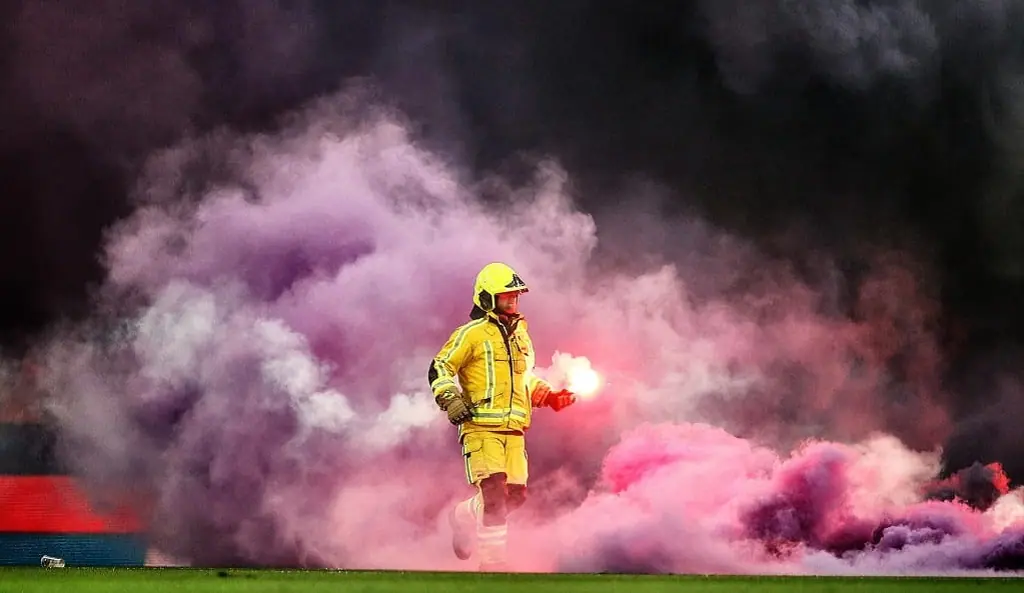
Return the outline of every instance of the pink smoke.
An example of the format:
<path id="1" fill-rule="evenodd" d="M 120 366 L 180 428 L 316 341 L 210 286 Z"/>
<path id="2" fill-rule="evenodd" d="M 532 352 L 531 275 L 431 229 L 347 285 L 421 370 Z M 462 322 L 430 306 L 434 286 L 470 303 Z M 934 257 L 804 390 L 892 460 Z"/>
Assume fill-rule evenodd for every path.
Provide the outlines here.
<path id="1" fill-rule="evenodd" d="M 532 570 L 716 573 L 936 573 L 1020 569 L 1024 560 L 1024 502 L 1016 495 L 1005 499 L 1014 512 L 978 511 L 961 502 L 924 501 L 935 463 L 934 457 L 912 453 L 890 437 L 879 437 L 855 446 L 812 441 L 785 457 L 710 426 L 693 424 L 643 425 L 627 433 L 605 458 L 600 484 L 584 502 L 552 523 L 524 524 L 529 549 L 543 549 L 533 557 Z"/>
<path id="2" fill-rule="evenodd" d="M 953 502 L 925 502 L 920 486 L 935 477 L 937 460 L 876 432 L 895 425 L 929 449 L 945 434 L 928 295 L 911 261 L 886 253 L 856 301 L 855 318 L 832 311 L 828 291 L 801 283 L 790 271 L 722 234 L 707 233 L 702 262 L 609 271 L 595 256 L 600 235 L 595 219 L 574 207 L 567 175 L 554 163 L 541 163 L 534 184 L 511 188 L 492 178 L 476 184 L 439 156 L 418 148 L 401 119 L 353 94 L 325 99 L 294 118 L 277 136 L 206 137 L 156 155 L 139 183 L 137 211 L 108 235 L 107 276 L 95 323 L 56 335 L 47 350 L 47 383 L 67 454 L 98 499 L 131 495 L 150 526 L 155 547 L 192 564 L 288 565 L 369 568 L 467 569 L 450 554 L 444 516 L 450 504 L 468 495 L 455 436 L 429 398 L 426 365 L 452 329 L 468 316 L 473 275 L 487 261 L 504 260 L 516 267 L 533 289 L 523 304 L 539 351 L 540 372 L 558 376 L 556 352 L 587 357 L 607 380 L 600 395 L 557 414 L 540 409 L 530 435 L 531 499 L 515 522 L 517 570 L 804 572 L 984 569 L 1020 556 L 1005 502 L 998 529 L 989 516 Z M 790 457 L 772 449 L 814 438 Z M 218 171 L 217 181 L 189 177 L 199 170 Z M 508 202 L 499 206 L 479 199 L 483 190 Z M 671 221 L 683 233 L 697 223 Z"/>

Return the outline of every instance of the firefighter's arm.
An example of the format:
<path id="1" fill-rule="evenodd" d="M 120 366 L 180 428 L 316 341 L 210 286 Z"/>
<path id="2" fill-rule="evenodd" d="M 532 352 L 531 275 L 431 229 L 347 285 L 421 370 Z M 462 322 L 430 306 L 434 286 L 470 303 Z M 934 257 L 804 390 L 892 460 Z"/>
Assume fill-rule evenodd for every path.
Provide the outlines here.
<path id="1" fill-rule="evenodd" d="M 536 385 L 530 390 L 531 400 L 534 407 L 549 407 L 556 411 L 558 411 L 576 402 L 576 398 L 575 394 L 565 389 L 554 391 L 548 383 L 538 378 Z"/>
<path id="2" fill-rule="evenodd" d="M 546 381 L 538 376 L 531 369 L 526 372 L 525 378 L 527 388 L 533 407 L 543 407 L 546 403 L 546 399 L 551 391 L 551 385 Z"/>
<path id="3" fill-rule="evenodd" d="M 460 392 L 456 383 L 456 378 L 460 369 L 469 360 L 472 350 L 472 345 L 466 338 L 467 328 L 460 328 L 453 333 L 435 357 L 431 361 L 428 373 L 428 380 L 431 391 L 438 406 L 448 414 L 449 419 L 453 424 L 457 424 L 468 419 L 470 415 L 468 403 Z"/>

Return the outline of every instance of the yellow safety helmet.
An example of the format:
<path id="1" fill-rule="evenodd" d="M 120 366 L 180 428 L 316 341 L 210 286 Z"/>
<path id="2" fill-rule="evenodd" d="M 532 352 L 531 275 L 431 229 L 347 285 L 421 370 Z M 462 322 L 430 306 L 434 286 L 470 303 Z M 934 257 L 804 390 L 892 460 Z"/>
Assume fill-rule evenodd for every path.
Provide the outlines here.
<path id="1" fill-rule="evenodd" d="M 480 309 L 489 312 L 495 308 L 496 302 L 496 295 L 508 292 L 529 292 L 528 286 L 512 268 L 504 263 L 494 262 L 483 267 L 476 277 L 474 289 L 473 301 Z"/>

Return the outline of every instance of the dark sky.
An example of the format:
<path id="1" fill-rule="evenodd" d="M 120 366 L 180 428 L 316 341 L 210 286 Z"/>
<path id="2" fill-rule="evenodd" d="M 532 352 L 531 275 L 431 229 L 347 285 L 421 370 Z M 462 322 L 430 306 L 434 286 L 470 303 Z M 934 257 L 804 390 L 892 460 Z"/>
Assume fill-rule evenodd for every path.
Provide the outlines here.
<path id="1" fill-rule="evenodd" d="M 635 172 L 653 175 L 717 225 L 758 241 L 771 252 L 799 260 L 808 248 L 824 250 L 847 262 L 851 284 L 865 245 L 908 248 L 933 268 L 943 310 L 956 412 L 963 420 L 958 443 L 992 431 L 992 410 L 1022 409 L 1020 395 L 1005 395 L 996 409 L 980 395 L 990 392 L 998 374 L 1013 381 L 1024 325 L 1024 214 L 1017 171 L 1024 155 L 1024 98 L 1017 89 L 1024 76 L 1024 9 L 1012 2 L 798 0 L 676 2 L 483 1 L 191 0 L 96 0 L 84 14 L 76 1 L 14 2 L 0 9 L 0 178 L 4 261 L 0 328 L 4 345 L 14 353 L 50 322 L 86 313 L 90 288 L 102 278 L 97 253 L 104 227 L 127 212 L 126 195 L 137 168 L 149 151 L 190 133 L 225 124 L 253 130 L 271 125 L 274 117 L 355 77 L 372 77 L 384 97 L 408 110 L 425 138 L 482 170 L 509 167 L 519 152 L 556 154 L 579 180 L 587 207 L 599 209 L 610 185 Z M 988 454 L 966 444 L 958 450 L 968 458 Z"/>

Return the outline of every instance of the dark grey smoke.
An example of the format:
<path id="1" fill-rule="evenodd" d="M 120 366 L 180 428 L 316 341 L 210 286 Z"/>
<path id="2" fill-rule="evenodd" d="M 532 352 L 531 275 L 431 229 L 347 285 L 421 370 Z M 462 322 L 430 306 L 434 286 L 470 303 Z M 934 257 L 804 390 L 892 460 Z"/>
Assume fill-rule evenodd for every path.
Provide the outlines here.
<path id="1" fill-rule="evenodd" d="M 727 0 L 720 2 L 702 2 L 718 67 L 729 87 L 741 93 L 759 93 L 771 80 L 792 79 L 802 74 L 805 80 L 820 77 L 824 82 L 834 84 L 855 92 L 864 92 L 895 83 L 896 88 L 913 91 L 927 91 L 926 99 L 932 99 L 940 63 L 940 41 L 936 23 L 921 3 L 911 0 L 896 0 L 867 3 L 850 0 L 815 2 L 811 0 L 785 0 L 753 4 Z"/>

